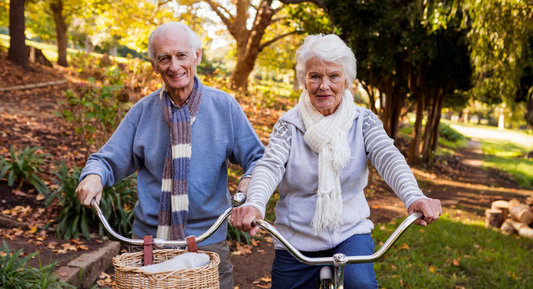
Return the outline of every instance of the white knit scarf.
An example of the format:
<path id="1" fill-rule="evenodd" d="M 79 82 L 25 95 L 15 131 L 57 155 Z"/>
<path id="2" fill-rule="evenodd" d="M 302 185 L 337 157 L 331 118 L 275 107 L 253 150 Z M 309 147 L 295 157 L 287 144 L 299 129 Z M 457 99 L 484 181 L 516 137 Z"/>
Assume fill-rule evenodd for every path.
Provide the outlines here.
<path id="1" fill-rule="evenodd" d="M 325 117 L 314 107 L 309 98 L 308 92 L 305 88 L 300 97 L 298 109 L 306 130 L 303 138 L 312 150 L 319 154 L 318 163 L 318 196 L 315 213 L 311 223 L 313 234 L 316 236 L 320 232 L 326 229 L 336 229 L 342 224 L 343 214 L 342 215 L 343 205 L 341 192 L 340 175 L 342 170 L 348 162 L 351 155 L 351 151 L 347 139 L 347 134 L 353 123 L 356 111 L 356 107 L 353 101 L 353 97 L 350 91 L 346 89 L 338 108 L 334 113 Z"/>

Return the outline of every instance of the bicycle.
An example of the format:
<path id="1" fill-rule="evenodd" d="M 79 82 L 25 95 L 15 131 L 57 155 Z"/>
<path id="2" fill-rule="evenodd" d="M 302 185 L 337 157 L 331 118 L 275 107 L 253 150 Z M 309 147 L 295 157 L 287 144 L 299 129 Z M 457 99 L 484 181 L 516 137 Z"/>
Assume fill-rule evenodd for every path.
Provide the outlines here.
<path id="1" fill-rule="evenodd" d="M 336 254 L 331 257 L 320 257 L 314 258 L 305 256 L 289 242 L 270 224 L 263 220 L 255 220 L 254 224 L 260 227 L 269 233 L 281 244 L 285 247 L 292 256 L 304 264 L 311 265 L 322 266 L 320 273 L 320 288 L 325 289 L 344 289 L 344 268 L 347 264 L 368 263 L 374 262 L 382 258 L 409 226 L 422 217 L 421 213 L 414 213 L 407 217 L 398 227 L 385 242 L 378 251 L 371 255 L 365 256 L 347 256 L 341 253 Z M 232 199 L 232 205 L 223 213 L 218 218 L 215 222 L 208 230 L 198 237 L 191 236 L 187 238 L 189 240 L 179 241 L 166 240 L 159 238 L 154 238 L 153 241 L 142 239 L 132 239 L 124 237 L 114 231 L 111 227 L 97 204 L 96 200 L 92 200 L 91 205 L 96 212 L 106 231 L 121 243 L 138 246 L 151 247 L 152 244 L 159 248 L 168 247 L 188 247 L 193 246 L 204 241 L 212 235 L 232 213 L 233 208 L 241 205 L 246 201 L 246 196 L 242 193 L 236 193 Z M 328 266 L 334 266 L 334 272 L 333 274 Z"/>

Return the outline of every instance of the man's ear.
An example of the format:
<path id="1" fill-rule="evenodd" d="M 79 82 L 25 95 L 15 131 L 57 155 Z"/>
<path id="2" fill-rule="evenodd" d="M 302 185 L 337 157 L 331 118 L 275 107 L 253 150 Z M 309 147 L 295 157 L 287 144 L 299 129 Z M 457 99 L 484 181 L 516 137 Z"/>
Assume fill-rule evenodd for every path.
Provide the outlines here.
<path id="1" fill-rule="evenodd" d="M 160 73 L 157 67 L 152 59 L 150 59 L 150 61 L 152 68 L 156 74 L 159 74 Z"/>
<path id="2" fill-rule="evenodd" d="M 196 56 L 195 63 L 197 67 L 201 62 L 202 58 L 202 51 L 203 50 L 199 49 L 198 50 L 196 53 Z"/>

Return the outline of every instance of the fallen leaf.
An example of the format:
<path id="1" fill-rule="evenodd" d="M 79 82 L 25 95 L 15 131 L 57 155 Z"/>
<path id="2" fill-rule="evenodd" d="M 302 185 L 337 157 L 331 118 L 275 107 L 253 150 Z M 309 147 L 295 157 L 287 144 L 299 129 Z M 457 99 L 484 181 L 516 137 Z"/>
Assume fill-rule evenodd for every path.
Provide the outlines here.
<path id="1" fill-rule="evenodd" d="M 434 273 L 436 270 L 437 269 L 433 266 L 432 265 L 429 269 L 431 273 Z"/>
<path id="2" fill-rule="evenodd" d="M 452 263 L 453 263 L 454 266 L 460 266 L 459 262 L 461 258 L 457 258 L 459 259 L 453 259 Z"/>
<path id="3" fill-rule="evenodd" d="M 36 196 L 36 200 L 39 201 L 41 201 L 45 199 L 45 196 L 41 195 L 43 194 L 39 194 Z"/>
<path id="4" fill-rule="evenodd" d="M 409 246 L 405 243 L 402 243 L 401 247 L 400 248 L 402 249 L 409 250 Z"/>
<path id="5" fill-rule="evenodd" d="M 105 279 L 110 277 L 111 276 L 103 271 L 101 271 L 101 274 L 99 276 L 100 279 Z"/>
<path id="6" fill-rule="evenodd" d="M 29 232 L 31 233 L 35 233 L 37 231 L 38 227 L 37 225 L 33 225 L 29 224 L 28 227 L 30 228 Z"/>
<path id="7" fill-rule="evenodd" d="M 271 282 L 272 281 L 270 277 L 264 277 L 260 279 L 261 281 L 266 282 Z"/>
<path id="8" fill-rule="evenodd" d="M 27 194 L 19 190 L 15 190 L 14 192 L 13 190 L 13 194 L 14 194 L 18 196 L 26 196 Z"/>
<path id="9" fill-rule="evenodd" d="M 63 277 L 66 277 L 68 275 L 65 273 L 59 273 L 57 274 Z"/>

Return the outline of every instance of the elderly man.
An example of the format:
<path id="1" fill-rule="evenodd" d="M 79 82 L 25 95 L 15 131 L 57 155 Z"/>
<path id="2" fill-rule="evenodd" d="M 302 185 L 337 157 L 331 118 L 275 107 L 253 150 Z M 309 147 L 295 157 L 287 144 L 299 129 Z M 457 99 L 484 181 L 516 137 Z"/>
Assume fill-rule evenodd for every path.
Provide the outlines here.
<path id="1" fill-rule="evenodd" d="M 246 193 L 253 168 L 262 155 L 264 148 L 238 103 L 229 94 L 203 85 L 196 76 L 196 66 L 200 64 L 202 55 L 200 38 L 186 25 L 178 22 L 163 24 L 153 31 L 149 39 L 148 53 L 154 71 L 161 76 L 164 83 L 163 87 L 140 100 L 129 111 L 109 141 L 96 153 L 91 155 L 81 175 L 81 181 L 76 192 L 81 203 L 88 207 L 93 198 L 100 202 L 103 186 L 111 186 L 121 179 L 137 171 L 138 202 L 134 208 L 133 238 L 142 238 L 147 234 L 171 240 L 180 240 L 190 235 L 198 236 L 209 228 L 223 211 L 230 206 L 230 196 L 227 186 L 227 161 L 238 164 L 243 168 L 244 174 L 238 189 Z M 198 248 L 218 253 L 221 260 L 219 268 L 221 288 L 233 288 L 232 266 L 229 262 L 229 248 L 226 241 L 226 229 L 220 229 Z"/>

